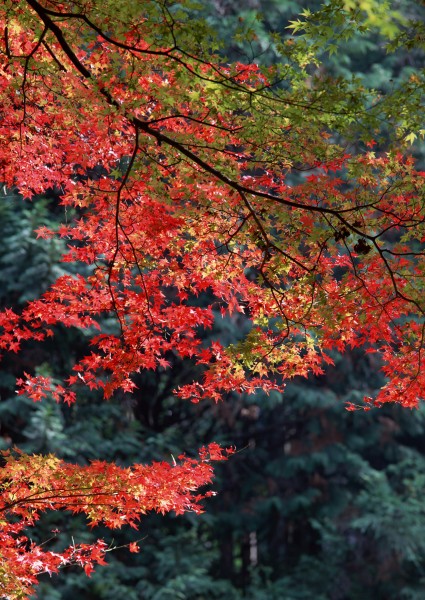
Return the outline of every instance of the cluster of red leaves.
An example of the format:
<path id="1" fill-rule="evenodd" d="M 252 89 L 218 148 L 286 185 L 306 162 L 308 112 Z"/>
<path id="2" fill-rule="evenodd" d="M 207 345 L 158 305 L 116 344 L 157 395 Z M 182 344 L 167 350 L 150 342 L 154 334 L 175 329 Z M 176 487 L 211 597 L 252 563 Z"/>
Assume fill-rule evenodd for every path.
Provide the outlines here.
<path id="1" fill-rule="evenodd" d="M 200 450 L 198 461 L 181 455 L 174 465 L 165 462 L 121 468 L 113 464 L 96 461 L 87 466 L 66 463 L 53 456 L 26 455 L 17 451 L 3 453 L 4 466 L 0 469 L 0 483 L 2 492 L 0 496 L 0 586 L 2 598 L 13 599 L 29 595 L 38 574 L 56 572 L 65 565 L 81 565 L 89 576 L 95 564 L 105 564 L 105 554 L 108 550 L 106 543 L 100 540 L 92 544 L 73 545 L 60 552 L 49 551 L 31 541 L 28 531 L 45 511 L 66 510 L 87 515 L 88 521 L 92 527 L 100 523 L 115 529 L 127 525 L 136 527 L 141 516 L 149 511 L 182 513 L 186 511 L 202 512 L 200 501 L 213 492 L 200 493 L 196 490 L 213 480 L 211 461 L 224 460 L 232 450 L 223 451 L 216 443 Z M 137 544 L 132 542 L 129 551 L 138 552 Z"/>
<path id="2" fill-rule="evenodd" d="M 28 197 L 54 186 L 63 189 L 62 205 L 75 208 L 78 217 L 55 233 L 42 226 L 39 237 L 58 235 L 68 241 L 69 249 L 63 260 L 93 265 L 92 276 L 61 276 L 44 296 L 28 304 L 20 316 L 7 309 L 1 315 L 0 347 L 17 352 L 23 341 L 54 335 L 55 324 L 97 329 L 104 314 L 115 313 L 121 331 L 117 335 L 101 332 L 92 338 L 93 351 L 77 363 L 67 382 L 54 388 L 46 378 L 27 375 L 18 381 L 19 390 L 38 401 L 47 393 L 72 404 L 79 385 L 102 390 L 108 398 L 119 388 L 133 392 L 132 373 L 167 366 L 170 352 L 204 366 L 204 378 L 177 391 L 181 398 L 218 400 L 225 392 L 282 389 L 285 378 L 321 372 L 330 350 L 365 345 L 380 353 L 391 381 L 379 396 L 379 402 L 395 401 L 414 406 L 424 385 L 422 368 L 423 312 L 418 283 L 423 276 L 423 251 L 412 251 L 406 236 L 421 241 L 423 175 L 401 156 L 376 156 L 371 152 L 353 157 L 329 144 L 321 123 L 311 118 L 308 134 L 288 124 L 267 129 L 260 121 L 280 108 L 261 92 L 267 80 L 255 65 L 219 66 L 186 57 L 186 63 L 171 49 L 143 45 L 142 40 L 151 33 L 150 25 L 142 19 L 120 44 L 101 35 L 83 47 L 63 41 L 54 28 L 55 18 L 67 40 L 81 35 L 81 21 L 59 20 L 62 9 L 31 0 L 25 30 L 17 17 L 1 58 L 0 89 L 5 111 L 0 127 L 2 180 Z M 238 312 L 251 320 L 252 330 L 246 340 L 231 349 L 214 342 L 206 349 L 198 333 L 212 326 L 216 314 L 237 316 Z M 303 183 L 290 187 L 286 177 L 295 161 L 312 172 Z M 193 297 L 204 293 L 213 298 L 206 307 L 193 306 Z M 41 19 L 47 28 L 41 44 L 32 30 Z M 338 176 L 343 168 L 350 174 L 350 186 Z M 125 78 L 118 73 L 116 64 L 127 65 Z M 262 107 L 256 109 L 256 92 Z"/>

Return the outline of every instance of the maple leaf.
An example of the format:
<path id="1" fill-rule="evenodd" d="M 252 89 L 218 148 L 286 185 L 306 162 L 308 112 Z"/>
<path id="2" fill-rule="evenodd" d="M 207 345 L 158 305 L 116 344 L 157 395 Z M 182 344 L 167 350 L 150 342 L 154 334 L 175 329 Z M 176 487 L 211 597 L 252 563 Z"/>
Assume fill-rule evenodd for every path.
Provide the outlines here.
<path id="1" fill-rule="evenodd" d="M 86 563 L 88 564 L 85 564 L 83 568 L 84 568 L 84 573 L 85 571 L 86 576 L 90 577 L 92 572 L 94 572 L 94 568 L 92 564 L 90 563 Z"/>
<path id="2" fill-rule="evenodd" d="M 35 230 L 35 232 L 37 235 L 37 239 L 50 239 L 54 234 L 54 232 L 45 226 L 42 226 Z"/>
<path id="3" fill-rule="evenodd" d="M 158 358 L 158 363 L 161 367 L 165 368 L 170 366 L 170 362 L 162 358 Z"/>

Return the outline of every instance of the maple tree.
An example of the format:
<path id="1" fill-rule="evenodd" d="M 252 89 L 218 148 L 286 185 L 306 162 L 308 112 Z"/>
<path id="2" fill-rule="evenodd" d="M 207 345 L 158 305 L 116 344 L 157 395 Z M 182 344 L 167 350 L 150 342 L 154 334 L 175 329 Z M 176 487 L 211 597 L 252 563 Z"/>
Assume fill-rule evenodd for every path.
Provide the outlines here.
<path id="1" fill-rule="evenodd" d="M 175 355 L 203 368 L 200 378 L 175 390 L 178 397 L 196 402 L 205 398 L 218 401 L 225 393 L 282 390 L 286 379 L 322 373 L 324 365 L 332 362 L 332 352 L 358 346 L 379 355 L 388 381 L 371 403 L 395 402 L 416 407 L 424 385 L 424 312 L 422 288 L 424 273 L 424 175 L 404 149 L 420 133 L 417 116 L 423 82 L 417 74 L 386 98 L 364 89 L 360 82 L 335 79 L 320 70 L 319 52 L 335 50 L 329 39 L 349 36 L 360 24 L 341 2 L 332 3 L 316 16 L 308 12 L 291 26 L 305 35 L 277 44 L 283 63 L 264 70 L 255 64 L 227 64 L 218 53 L 219 44 L 207 26 L 183 6 L 160 0 L 131 5 L 101 1 L 6 0 L 0 10 L 3 36 L 0 42 L 1 182 L 29 199 L 54 187 L 60 194 L 65 219 L 56 232 L 40 226 L 38 237 L 60 236 L 69 245 L 62 261 L 86 264 L 88 275 L 63 275 L 39 298 L 29 302 L 20 313 L 7 307 L 0 314 L 0 348 L 15 353 L 30 340 L 42 343 L 59 325 L 86 329 L 91 336 L 92 352 L 78 361 L 62 384 L 38 373 L 23 373 L 17 382 L 18 392 L 38 401 L 49 395 L 71 405 L 84 387 L 102 391 L 106 399 L 119 390 L 130 393 L 136 388 L 132 377 L 143 369 L 167 368 Z M 86 513 L 91 523 L 103 522 L 111 527 L 134 523 L 146 510 L 199 510 L 197 488 L 211 479 L 210 459 L 223 459 L 224 453 L 214 444 L 202 452 L 199 462 L 183 458 L 180 464 L 123 469 L 99 462 L 82 468 L 48 457 L 5 455 L 2 470 L 2 528 L 0 581 L 6 598 L 25 597 L 39 572 L 55 570 L 67 562 L 82 564 L 89 573 L 93 563 L 103 561 L 106 545 L 74 546 L 57 555 L 31 543 L 23 533 L 44 510 L 69 509 Z M 246 338 L 225 348 L 217 339 L 205 345 L 199 333 L 221 317 L 241 315 L 251 323 Z M 388 133 L 382 122 L 393 130 L 386 154 L 373 149 Z M 101 330 L 104 315 L 115 315 L 117 331 Z M 335 21 L 336 29 L 322 27 L 326 19 Z M 395 109 L 405 97 L 405 109 Z"/>

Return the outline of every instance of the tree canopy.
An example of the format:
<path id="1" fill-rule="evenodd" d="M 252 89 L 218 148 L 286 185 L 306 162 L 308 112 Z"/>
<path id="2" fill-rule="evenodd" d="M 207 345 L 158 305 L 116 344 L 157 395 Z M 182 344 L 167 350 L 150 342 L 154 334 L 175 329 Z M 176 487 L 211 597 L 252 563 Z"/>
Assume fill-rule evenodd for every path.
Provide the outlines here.
<path id="1" fill-rule="evenodd" d="M 76 357 L 64 382 L 24 369 L 17 382 L 19 393 L 38 401 L 49 395 L 71 406 L 84 390 L 101 390 L 106 398 L 134 392 L 140 371 L 166 369 L 182 358 L 193 366 L 193 380 L 182 382 L 174 394 L 185 401 L 220 400 L 230 393 L 283 390 L 289 378 L 321 374 L 325 365 L 333 363 L 333 352 L 357 347 L 377 355 L 387 380 L 375 398 L 366 397 L 362 408 L 393 401 L 408 407 L 417 406 L 424 387 L 424 195 L 423 172 L 408 151 L 409 144 L 422 134 L 423 74 L 415 73 L 385 94 L 325 69 L 321 57 L 369 26 L 371 17 L 343 2 L 332 2 L 316 13 L 306 10 L 292 25 L 293 37 L 273 43 L 280 60 L 265 68 L 249 61 L 230 64 L 221 53 L 220 41 L 191 4 L 154 1 L 138 3 L 87 0 L 75 2 L 6 1 L 0 10 L 2 26 L 0 80 L 2 105 L 0 164 L 5 197 L 17 191 L 29 199 L 51 190 L 58 198 L 59 226 L 37 225 L 38 238 L 64 241 L 64 273 L 20 310 L 7 308 L 0 313 L 2 351 L 16 353 L 33 343 L 50 344 L 67 326 L 83 330 L 90 340 L 91 352 Z M 2 584 L 7 598 L 24 597 L 37 574 L 74 560 L 90 571 L 92 563 L 103 561 L 105 546 L 73 547 L 56 556 L 28 543 L 21 532 L 38 518 L 40 510 L 64 508 L 87 513 L 92 524 L 100 521 L 111 527 L 134 522 L 146 510 L 199 510 L 197 488 L 211 479 L 210 459 L 222 459 L 225 453 L 215 444 L 202 450 L 199 463 L 182 456 L 181 463 L 123 468 L 96 462 L 83 469 L 51 457 L 5 454 L 2 472 Z M 391 48 L 420 42 L 420 28 L 394 15 Z M 226 345 L 204 332 L 225 316 L 240 324 L 240 340 Z M 77 272 L 66 266 L 83 265 Z"/>

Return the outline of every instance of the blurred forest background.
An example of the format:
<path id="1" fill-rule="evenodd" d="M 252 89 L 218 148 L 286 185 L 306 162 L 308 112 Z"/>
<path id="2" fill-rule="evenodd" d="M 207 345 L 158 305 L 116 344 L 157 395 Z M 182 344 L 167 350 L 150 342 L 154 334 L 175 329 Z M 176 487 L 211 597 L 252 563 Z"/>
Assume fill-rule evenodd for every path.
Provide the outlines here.
<path id="1" fill-rule="evenodd" d="M 140 531 L 87 531 L 82 517 L 56 513 L 45 516 L 36 535 L 51 548 L 103 537 L 117 547 L 142 538 L 140 554 L 131 554 L 123 547 L 108 553 L 109 566 L 99 567 L 89 580 L 80 569 L 66 569 L 58 576 L 42 579 L 37 598 L 41 600 L 242 600 L 414 600 L 425 599 L 425 410 L 407 411 L 398 406 L 354 412 L 346 411 L 345 402 L 359 402 L 382 384 L 374 356 L 355 353 L 335 357 L 335 364 L 323 377 L 289 382 L 285 395 L 228 396 L 222 403 L 192 404 L 174 399 L 172 389 L 192 379 L 188 365 L 170 356 L 173 368 L 139 375 L 135 395 L 120 394 L 107 403 L 93 393 L 69 407 L 47 400 L 36 404 L 14 394 L 16 376 L 42 362 L 38 374 L 59 377 L 88 350 L 84 331 L 63 328 L 53 344 L 42 349 L 29 346 L 20 355 L 6 357 L 0 366 L 0 444 L 3 449 L 15 444 L 27 452 L 54 453 L 69 461 L 84 463 L 96 458 L 124 464 L 168 459 L 213 441 L 236 446 L 239 453 L 218 467 L 214 488 L 219 494 L 206 502 L 206 513 L 200 516 L 166 517 L 151 514 L 142 519 Z M 63 216 L 54 191 L 27 203 L 9 191 L 0 198 L 0 304 L 14 309 L 42 293 L 57 276 L 73 267 L 60 261 L 64 241 L 37 239 L 33 231 L 42 224 L 52 228 Z M 202 0 L 204 16 L 226 42 L 224 52 L 229 59 L 267 63 L 279 60 L 273 49 L 272 31 L 290 37 L 285 28 L 303 7 L 319 8 L 319 2 L 295 2 L 291 0 Z M 383 38 L 374 31 L 353 40 L 325 62 L 323 68 L 335 76 L 361 77 L 368 86 L 388 93 L 400 78 L 408 77 L 424 66 L 424 52 L 414 49 L 387 56 Z M 237 313 L 234 318 L 218 319 L 215 330 L 204 333 L 228 344 L 240 335 L 246 325 Z M 395 8 L 404 16 L 424 21 L 425 6 L 412 0 L 399 0 Z M 415 150 L 421 162 L 425 153 Z M 113 319 L 104 326 L 115 328 Z"/>

